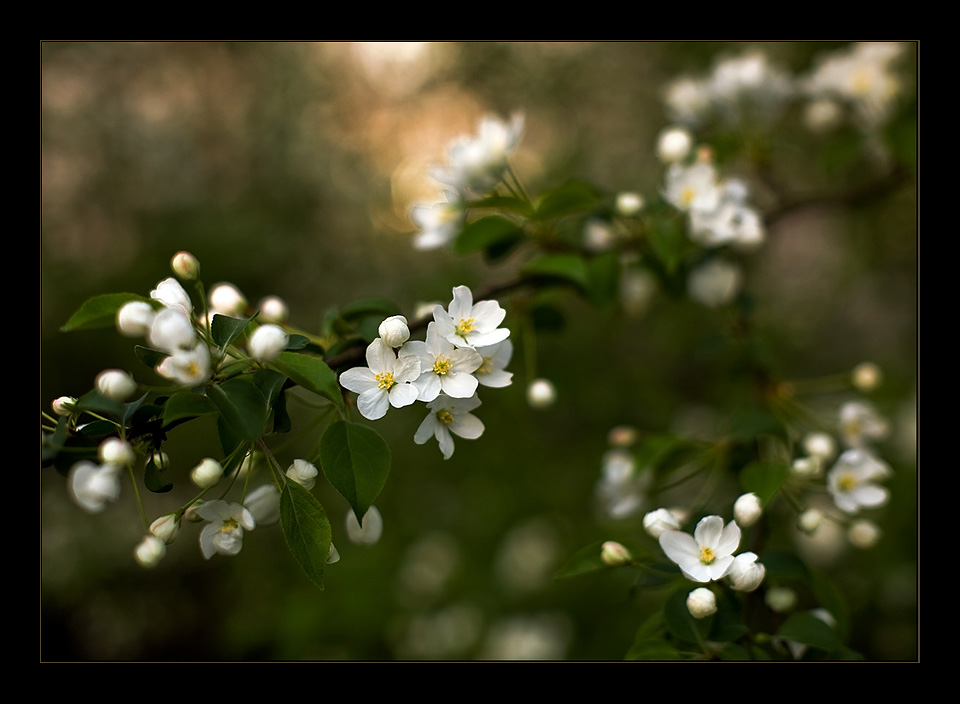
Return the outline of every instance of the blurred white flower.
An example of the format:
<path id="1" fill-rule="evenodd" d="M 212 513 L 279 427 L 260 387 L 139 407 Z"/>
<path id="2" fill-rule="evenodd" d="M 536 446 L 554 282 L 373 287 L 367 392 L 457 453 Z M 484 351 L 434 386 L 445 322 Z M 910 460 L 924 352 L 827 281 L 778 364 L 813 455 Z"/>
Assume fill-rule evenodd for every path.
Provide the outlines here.
<path id="1" fill-rule="evenodd" d="M 165 308 L 154 316 L 147 338 L 151 346 L 159 350 L 172 354 L 181 351 L 193 350 L 200 342 L 197 332 L 189 318 L 180 308 Z"/>
<path id="2" fill-rule="evenodd" d="M 143 337 L 147 335 L 152 325 L 156 312 L 150 304 L 144 301 L 132 301 L 123 305 L 117 312 L 116 326 L 120 333 L 128 337 Z"/>
<path id="3" fill-rule="evenodd" d="M 241 551 L 244 532 L 255 529 L 256 523 L 250 511 L 239 503 L 229 503 L 219 499 L 201 504 L 194 512 L 207 523 L 201 531 L 199 540 L 202 553 L 205 559 L 210 559 L 214 554 L 235 555 Z"/>
<path id="4" fill-rule="evenodd" d="M 856 513 L 862 508 L 875 508 L 886 504 L 889 498 L 889 491 L 884 487 L 876 483 L 888 477 L 891 471 L 887 464 L 873 457 L 863 450 L 854 448 L 843 452 L 827 475 L 827 487 L 837 507 L 847 513 Z"/>
<path id="5" fill-rule="evenodd" d="M 859 390 L 863 392 L 868 392 L 874 390 L 880 383 L 882 379 L 882 371 L 877 364 L 870 362 L 863 362 L 855 367 L 852 371 L 851 376 L 851 380 L 854 386 Z"/>
<path id="6" fill-rule="evenodd" d="M 818 432 L 809 434 L 804 437 L 803 444 L 804 448 L 811 456 L 819 458 L 823 460 L 829 460 L 834 457 L 836 450 L 836 443 L 833 437 L 826 433 Z"/>
<path id="7" fill-rule="evenodd" d="M 888 423 L 870 403 L 862 401 L 852 401 L 844 404 L 840 410 L 840 430 L 846 444 L 850 447 L 863 447 L 871 440 L 881 440 L 887 437 L 889 429 Z"/>
<path id="8" fill-rule="evenodd" d="M 881 529 L 875 522 L 864 519 L 860 519 L 852 522 L 848 528 L 847 537 L 851 544 L 860 549 L 868 549 L 874 547 L 880 539 L 882 535 Z"/>
<path id="9" fill-rule="evenodd" d="M 730 570 L 734 561 L 733 553 L 739 545 L 741 532 L 735 521 L 730 521 L 725 527 L 721 516 L 706 516 L 698 522 L 693 536 L 679 531 L 666 531 L 660 534 L 659 542 L 666 555 L 679 566 L 684 575 L 690 580 L 698 582 L 707 582 L 723 578 Z"/>
<path id="10" fill-rule="evenodd" d="M 436 438 L 444 458 L 449 460 L 455 449 L 452 434 L 465 439 L 478 439 L 485 430 L 483 423 L 470 412 L 482 404 L 477 396 L 467 399 L 455 399 L 442 394 L 426 405 L 430 412 L 423 420 L 415 433 L 414 440 L 416 444 L 424 444 L 432 437 Z"/>
<path id="11" fill-rule="evenodd" d="M 448 201 L 435 203 L 431 205 L 421 204 L 414 205 L 410 211 L 410 218 L 416 226 L 418 231 L 414 240 L 414 248 L 421 250 L 433 250 L 444 246 L 451 242 L 459 232 L 464 223 L 465 211 L 463 204 L 459 201 L 455 195 L 448 195 Z"/>
<path id="12" fill-rule="evenodd" d="M 508 165 L 508 159 L 518 147 L 523 134 L 525 120 L 523 114 L 515 113 L 508 124 L 495 117 L 488 116 L 481 119 L 475 136 L 458 138 L 449 145 L 447 164 L 433 168 L 432 175 L 436 180 L 455 189 L 461 193 L 482 194 L 492 189 L 501 179 Z"/>
<path id="13" fill-rule="evenodd" d="M 383 530 L 383 521 L 381 513 L 375 506 L 370 506 L 364 516 L 362 523 L 358 521 L 353 511 L 348 512 L 346 518 L 346 530 L 348 537 L 353 543 L 361 545 L 373 545 L 380 541 Z"/>
<path id="14" fill-rule="evenodd" d="M 118 437 L 111 437 L 103 441 L 98 448 L 98 455 L 101 463 L 106 464 L 111 464 L 123 467 L 132 465 L 136 459 L 136 454 L 130 443 L 125 440 Z"/>
<path id="15" fill-rule="evenodd" d="M 119 498 L 121 467 L 112 464 L 98 465 L 89 461 L 82 461 L 73 465 L 68 473 L 67 484 L 70 495 L 76 504 L 89 513 L 95 514 L 103 511 L 108 503 L 114 502 Z"/>
<path id="16" fill-rule="evenodd" d="M 260 362 L 269 362 L 275 360 L 286 347 L 289 341 L 289 335 L 279 326 L 271 324 L 265 324 L 257 328 L 250 337 L 248 344 L 249 350 L 252 358 Z"/>
<path id="17" fill-rule="evenodd" d="M 770 587 L 765 594 L 765 604 L 772 610 L 778 613 L 785 613 L 794 609 L 797 603 L 798 599 L 796 592 L 787 587 Z"/>
<path id="18" fill-rule="evenodd" d="M 621 192 L 617 194 L 615 205 L 616 210 L 621 216 L 630 217 L 637 215 L 644 207 L 645 203 L 644 198 L 640 195 L 634 192 Z"/>
<path id="19" fill-rule="evenodd" d="M 556 402 L 557 394 L 554 384 L 548 379 L 542 378 L 532 380 L 527 388 L 527 401 L 531 407 L 540 409 L 550 407 Z"/>
<path id="20" fill-rule="evenodd" d="M 799 515 L 797 526 L 800 530 L 807 534 L 813 534 L 820 526 L 824 520 L 824 516 L 822 512 L 816 508 L 809 508 Z"/>
<path id="21" fill-rule="evenodd" d="M 210 312 L 230 317 L 234 317 L 242 315 L 247 305 L 247 300 L 235 285 L 228 283 L 221 283 L 214 286 L 208 295 Z"/>
<path id="22" fill-rule="evenodd" d="M 629 551 L 620 543 L 613 541 L 605 541 L 601 547 L 601 560 L 606 564 L 610 566 L 618 566 L 627 564 L 631 561 L 632 557 Z"/>
<path id="23" fill-rule="evenodd" d="M 435 400 L 442 393 L 453 398 L 470 398 L 475 394 L 479 381 L 473 374 L 483 363 L 483 357 L 475 349 L 455 347 L 453 343 L 440 335 L 438 325 L 432 321 L 428 324 L 425 341 L 409 341 L 398 351 L 401 358 L 411 356 L 419 360 L 421 374 L 414 383 L 419 390 L 418 400 L 428 402 Z"/>
<path id="24" fill-rule="evenodd" d="M 122 370 L 112 369 L 100 372 L 95 380 L 95 386 L 99 393 L 106 397 L 116 401 L 123 402 L 129 399 L 137 391 L 137 384 L 131 376 Z"/>
<path id="25" fill-rule="evenodd" d="M 211 360 L 209 350 L 205 344 L 197 344 L 194 348 L 187 350 L 178 350 L 164 359 L 157 368 L 158 374 L 182 386 L 194 386 L 209 380 L 211 373 Z"/>
<path id="26" fill-rule="evenodd" d="M 666 181 L 664 195 L 668 202 L 678 209 L 685 212 L 695 210 L 714 212 L 719 205 L 722 194 L 716 168 L 710 163 L 699 161 L 688 166 L 673 162 L 668 168 L 665 175 Z"/>
<path id="27" fill-rule="evenodd" d="M 736 521 L 740 526 L 745 528 L 750 527 L 755 524 L 762 514 L 762 508 L 759 499 L 755 493 L 750 492 L 742 495 L 735 501 L 733 509 Z"/>
<path id="28" fill-rule="evenodd" d="M 693 138 L 689 131 L 681 127 L 669 127 L 660 132 L 657 143 L 657 154 L 660 160 L 665 163 L 680 162 L 688 156 L 693 146 Z"/>
<path id="29" fill-rule="evenodd" d="M 256 525 L 272 525 L 279 521 L 279 512 L 280 494 L 275 484 L 269 483 L 260 486 L 248 494 L 242 504 L 249 510 L 255 521 Z"/>
<path id="30" fill-rule="evenodd" d="M 358 394 L 357 406 L 362 416 L 370 420 L 377 420 L 385 415 L 390 406 L 400 408 L 413 404 L 417 399 L 420 391 L 413 383 L 420 377 L 420 361 L 415 357 L 410 356 L 398 358 L 393 350 L 378 337 L 371 342 L 366 351 L 367 367 L 354 367 L 340 374 L 340 384 L 345 388 Z"/>
<path id="31" fill-rule="evenodd" d="M 260 315 L 258 319 L 261 323 L 282 324 L 286 322 L 289 316 L 289 310 L 285 301 L 277 296 L 268 296 L 260 301 L 259 306 Z"/>
<path id="32" fill-rule="evenodd" d="M 740 290 L 742 279 L 741 269 L 735 263 L 720 259 L 713 259 L 696 268 L 689 274 L 688 283 L 688 291 L 690 296 L 694 301 L 711 308 L 717 308 L 734 300 Z"/>
<path id="33" fill-rule="evenodd" d="M 138 545 L 134 552 L 135 559 L 143 568 L 151 568 L 156 566 L 163 558 L 166 552 L 166 545 L 163 540 L 153 535 L 146 535 Z"/>
<path id="34" fill-rule="evenodd" d="M 474 304 L 472 291 L 466 285 L 453 288 L 453 297 L 447 310 L 439 305 L 434 308 L 434 320 L 437 325 L 439 334 L 458 347 L 484 347 L 493 345 L 506 339 L 510 333 L 509 329 L 499 327 L 507 313 L 496 300 L 484 300 Z"/>
<path id="35" fill-rule="evenodd" d="M 291 480 L 296 482 L 308 490 L 313 489 L 318 473 L 316 466 L 306 460 L 296 459 L 286 471 L 286 476 Z"/>

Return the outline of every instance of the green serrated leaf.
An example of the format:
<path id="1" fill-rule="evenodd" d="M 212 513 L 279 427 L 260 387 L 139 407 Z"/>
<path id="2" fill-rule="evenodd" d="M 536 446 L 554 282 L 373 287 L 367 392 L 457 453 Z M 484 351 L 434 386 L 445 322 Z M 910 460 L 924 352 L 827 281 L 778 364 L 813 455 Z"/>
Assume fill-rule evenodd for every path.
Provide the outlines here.
<path id="1" fill-rule="evenodd" d="M 214 342 L 219 348 L 224 349 L 230 345 L 235 340 L 242 335 L 249 324 L 256 316 L 240 319 L 220 314 L 216 314 L 212 317 L 211 324 L 211 334 Z"/>
<path id="2" fill-rule="evenodd" d="M 144 301 L 149 302 L 149 300 L 137 294 L 129 293 L 115 293 L 94 296 L 83 303 L 80 307 L 61 328 L 62 332 L 90 329 L 96 329 L 112 327 L 116 324 L 117 311 L 126 303 L 132 301 Z"/>
<path id="3" fill-rule="evenodd" d="M 317 499 L 307 490 L 296 482 L 288 481 L 281 492 L 280 501 L 280 520 L 283 534 L 291 553 L 310 580 L 323 590 L 323 577 L 332 539 L 332 528 L 324 509 Z"/>
<path id="4" fill-rule="evenodd" d="M 144 365 L 153 369 L 159 366 L 169 355 L 162 351 L 140 345 L 135 345 L 134 350 L 137 357 Z"/>
<path id="5" fill-rule="evenodd" d="M 517 242 L 523 238 L 522 228 L 515 223 L 501 216 L 486 216 L 478 219 L 466 225 L 456 239 L 454 243 L 454 249 L 458 254 L 465 255 L 487 250 L 489 248 Z"/>
<path id="6" fill-rule="evenodd" d="M 829 652 L 837 649 L 842 645 L 835 631 L 826 623 L 807 611 L 790 615 L 777 631 L 778 636 L 786 639 Z"/>
<path id="7" fill-rule="evenodd" d="M 237 437 L 251 443 L 259 439 L 264 433 L 269 411 L 265 398 L 260 390 L 249 377 L 237 377 L 226 381 L 219 385 L 212 385 L 206 391 L 207 396 L 216 406 L 222 418 Z"/>
<path id="8" fill-rule="evenodd" d="M 350 504 L 358 521 L 362 523 L 363 516 L 376 499 L 386 482 L 390 468 L 390 451 L 386 443 L 376 431 L 366 426 L 348 421 L 340 420 L 329 426 L 322 436 L 320 444 L 320 458 L 324 474 L 329 482 Z"/>
<path id="9" fill-rule="evenodd" d="M 168 426 L 176 422 L 216 413 L 218 409 L 207 396 L 187 391 L 182 391 L 173 394 L 164 404 L 162 417 L 164 426 Z"/>
<path id="10" fill-rule="evenodd" d="M 757 559 L 764 565 L 768 578 L 784 580 L 796 580 L 809 581 L 810 573 L 807 567 L 797 555 L 787 550 L 778 549 L 762 552 Z"/>
<path id="11" fill-rule="evenodd" d="M 324 361 L 318 358 L 293 352 L 282 352 L 279 356 L 270 366 L 289 378 L 297 384 L 310 391 L 319 394 L 343 408 L 343 400 L 336 374 Z"/>
<path id="12" fill-rule="evenodd" d="M 582 257 L 574 254 L 548 254 L 537 258 L 523 267 L 522 273 L 528 276 L 537 276 L 557 278 L 569 281 L 584 289 L 589 286 L 589 275 L 586 263 Z"/>
<path id="13" fill-rule="evenodd" d="M 784 463 L 776 462 L 762 462 L 758 461 L 750 464 L 741 471 L 739 477 L 740 483 L 745 491 L 756 493 L 762 504 L 766 505 L 776 493 L 789 475 L 789 466 Z"/>
<path id="14" fill-rule="evenodd" d="M 539 220 L 543 220 L 560 217 L 577 213 L 587 213 L 598 205 L 600 198 L 598 193 L 591 185 L 580 182 L 569 182 L 542 195 L 533 217 Z"/>

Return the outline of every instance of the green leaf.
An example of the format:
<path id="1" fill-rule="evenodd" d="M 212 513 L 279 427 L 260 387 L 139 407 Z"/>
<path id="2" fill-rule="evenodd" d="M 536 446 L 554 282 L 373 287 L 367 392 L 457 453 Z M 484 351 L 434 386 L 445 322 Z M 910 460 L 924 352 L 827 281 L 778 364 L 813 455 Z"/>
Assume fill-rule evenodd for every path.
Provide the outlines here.
<path id="1" fill-rule="evenodd" d="M 280 520 L 283 534 L 292 555 L 310 579 L 322 590 L 323 586 L 323 576 L 329 553 L 332 537 L 332 528 L 324 508 L 310 492 L 296 482 L 288 481 L 281 492 L 280 501 Z"/>
<path id="2" fill-rule="evenodd" d="M 776 493 L 788 476 L 789 468 L 785 463 L 777 462 L 766 462 L 758 461 L 750 464 L 741 471 L 739 477 L 740 482 L 745 491 L 756 493 L 763 505 L 767 504 Z"/>
<path id="3" fill-rule="evenodd" d="M 528 218 L 533 212 L 529 203 L 525 200 L 512 196 L 496 195 L 492 195 L 476 201 L 472 201 L 466 204 L 467 209 L 484 209 L 488 208 L 514 212 Z"/>
<path id="4" fill-rule="evenodd" d="M 305 336 L 297 334 L 288 334 L 288 342 L 286 348 L 288 350 L 300 350 L 305 348 L 311 344 L 309 338 Z"/>
<path id="5" fill-rule="evenodd" d="M 341 420 L 328 427 L 320 440 L 320 457 L 323 471 L 328 481 L 350 504 L 358 521 L 362 522 L 363 516 L 379 494 L 386 482 L 390 467 L 390 451 L 386 443 L 376 431 L 364 425 Z"/>
<path id="6" fill-rule="evenodd" d="M 522 227 L 513 222 L 500 216 L 486 216 L 472 222 L 465 226 L 455 241 L 454 250 L 459 254 L 464 255 L 486 250 L 497 245 L 502 246 L 520 241 L 523 237 Z"/>
<path id="7" fill-rule="evenodd" d="M 790 615 L 777 631 L 777 635 L 783 638 L 826 651 L 832 651 L 838 649 L 841 645 L 838 637 L 834 630 L 826 623 L 807 611 Z"/>
<path id="8" fill-rule="evenodd" d="M 592 257 L 587 262 L 587 268 L 589 287 L 589 297 L 593 303 L 602 305 L 616 299 L 619 293 L 620 271 L 621 267 L 619 254 L 615 252 L 609 252 Z"/>
<path id="9" fill-rule="evenodd" d="M 241 439 L 251 443 L 259 439 L 264 433 L 269 411 L 265 398 L 260 390 L 249 377 L 237 377 L 207 388 L 206 394 L 219 410 L 220 415 L 232 431 Z"/>
<path id="10" fill-rule="evenodd" d="M 800 580 L 806 582 L 810 580 L 810 573 L 807 567 L 797 555 L 787 550 L 780 549 L 762 552 L 757 559 L 762 563 L 766 570 L 767 577 L 782 580 Z"/>
<path id="11" fill-rule="evenodd" d="M 137 357 L 144 365 L 153 369 L 157 367 L 170 355 L 162 351 L 140 345 L 135 345 L 134 350 Z"/>
<path id="12" fill-rule="evenodd" d="M 149 491 L 156 493 L 164 493 L 168 492 L 173 488 L 173 484 L 165 479 L 161 475 L 161 471 L 156 465 L 151 455 L 146 462 L 144 473 L 144 484 Z"/>
<path id="13" fill-rule="evenodd" d="M 293 352 L 282 352 L 279 356 L 271 365 L 275 369 L 289 378 L 297 384 L 310 391 L 326 398 L 342 408 L 343 400 L 336 373 L 322 360 L 318 358 Z"/>
<path id="14" fill-rule="evenodd" d="M 586 263 L 582 257 L 574 254 L 546 254 L 535 259 L 523 267 L 522 273 L 529 276 L 539 276 L 563 279 L 574 283 L 583 289 L 587 290 L 589 283 L 589 275 Z"/>
<path id="15" fill-rule="evenodd" d="M 368 316 L 378 316 L 382 319 L 401 313 L 396 305 L 387 299 L 371 297 L 356 300 L 341 307 L 339 311 L 339 316 L 345 320 L 352 321 Z"/>
<path id="16" fill-rule="evenodd" d="M 598 193 L 591 185 L 580 182 L 570 182 L 545 193 L 541 197 L 533 217 L 539 220 L 544 220 L 577 213 L 585 213 L 595 208 L 598 204 L 600 199 Z"/>
<path id="17" fill-rule="evenodd" d="M 132 301 L 144 301 L 149 302 L 149 300 L 139 295 L 131 293 L 115 293 L 94 296 L 83 303 L 80 307 L 61 328 L 63 332 L 88 329 L 96 329 L 112 327 L 116 324 L 117 311 L 126 303 Z"/>
<path id="18" fill-rule="evenodd" d="M 555 578 L 559 579 L 572 577 L 610 568 L 601 559 L 602 542 L 596 542 L 579 549 L 555 574 Z"/>
<path id="19" fill-rule="evenodd" d="M 218 409 L 207 396 L 187 391 L 181 391 L 172 395 L 165 403 L 163 409 L 163 426 L 168 426 L 178 421 L 187 420 L 216 413 Z"/>
<path id="20" fill-rule="evenodd" d="M 676 271 L 681 260 L 687 243 L 685 234 L 682 228 L 682 221 L 670 220 L 658 222 L 658 226 L 652 229 L 649 234 L 649 241 L 654 253 L 665 271 L 672 274 Z"/>
<path id="21" fill-rule="evenodd" d="M 714 616 L 709 616 L 702 619 L 695 619 L 690 613 L 686 604 L 686 600 L 691 590 L 686 588 L 676 592 L 669 597 L 664 608 L 664 621 L 669 631 L 676 637 L 682 640 L 694 643 L 699 643 L 706 639 L 711 627 Z"/>
<path id="22" fill-rule="evenodd" d="M 214 342 L 219 348 L 224 349 L 241 336 L 246 328 L 255 316 L 248 318 L 240 319 L 220 314 L 215 314 L 212 319 L 211 324 L 211 334 Z"/>

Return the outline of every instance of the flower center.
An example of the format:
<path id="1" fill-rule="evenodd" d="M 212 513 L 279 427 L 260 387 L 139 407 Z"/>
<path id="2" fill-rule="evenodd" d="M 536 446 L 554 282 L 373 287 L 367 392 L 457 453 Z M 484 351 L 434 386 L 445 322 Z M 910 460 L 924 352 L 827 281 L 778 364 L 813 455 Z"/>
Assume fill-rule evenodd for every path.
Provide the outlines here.
<path id="1" fill-rule="evenodd" d="M 841 490 L 848 492 L 855 488 L 858 483 L 857 477 L 851 473 L 845 473 L 839 477 L 838 484 Z"/>
<path id="2" fill-rule="evenodd" d="M 375 375 L 375 379 L 378 383 L 378 388 L 388 390 L 396 384 L 393 373 L 391 372 L 383 372 Z"/>
<path id="3" fill-rule="evenodd" d="M 436 415 L 439 421 L 447 425 L 451 424 L 454 420 L 453 416 L 448 410 L 444 409 L 439 411 L 438 411 Z"/>
<path id="4" fill-rule="evenodd" d="M 689 206 L 692 201 L 696 195 L 696 190 L 690 186 L 686 186 L 681 192 L 681 201 L 685 206 Z"/>
<path id="5" fill-rule="evenodd" d="M 704 564 L 708 565 L 712 563 L 716 558 L 714 551 L 709 547 L 703 547 L 700 552 L 700 561 Z"/>
<path id="6" fill-rule="evenodd" d="M 440 355 L 436 357 L 433 370 L 437 375 L 445 375 L 452 369 L 452 363 L 450 358 Z"/>
<path id="7" fill-rule="evenodd" d="M 476 323 L 475 319 L 471 317 L 472 318 L 461 318 L 460 322 L 455 327 L 456 334 L 460 336 L 465 336 L 476 329 Z"/>
<path id="8" fill-rule="evenodd" d="M 223 520 L 220 530 L 223 533 L 227 533 L 231 532 L 235 530 L 239 527 L 237 521 L 231 518 Z"/>

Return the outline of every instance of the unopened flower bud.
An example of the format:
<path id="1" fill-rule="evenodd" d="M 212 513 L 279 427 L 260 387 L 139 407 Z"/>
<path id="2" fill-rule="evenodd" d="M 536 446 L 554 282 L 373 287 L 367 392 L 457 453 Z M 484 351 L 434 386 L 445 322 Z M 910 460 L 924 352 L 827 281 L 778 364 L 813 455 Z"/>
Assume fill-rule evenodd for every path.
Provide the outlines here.
<path id="1" fill-rule="evenodd" d="M 316 467 L 311 463 L 301 459 L 296 459 L 286 471 L 286 476 L 309 490 L 314 487 L 318 471 Z"/>
<path id="2" fill-rule="evenodd" d="M 680 161 L 686 158 L 692 148 L 693 142 L 691 134 L 685 129 L 676 127 L 666 129 L 661 132 L 658 138 L 657 149 L 657 153 L 660 160 L 666 163 L 670 163 Z"/>
<path id="3" fill-rule="evenodd" d="M 150 533 L 158 538 L 168 545 L 172 543 L 179 535 L 181 523 L 181 519 L 178 514 L 172 513 L 157 518 L 150 526 Z"/>
<path id="4" fill-rule="evenodd" d="M 798 519 L 798 528 L 803 532 L 809 534 L 814 533 L 821 524 L 824 518 L 823 514 L 819 509 L 811 508 L 802 513 Z"/>
<path id="5" fill-rule="evenodd" d="M 122 306 L 117 312 L 116 327 L 121 334 L 128 337 L 144 337 L 150 332 L 156 313 L 152 305 L 144 301 L 130 301 Z"/>
<path id="6" fill-rule="evenodd" d="M 664 531 L 671 531 L 680 530 L 680 523 L 674 513 L 665 508 L 660 508 L 645 514 L 643 521 L 643 525 L 646 532 L 654 538 L 658 538 Z"/>
<path id="7" fill-rule="evenodd" d="M 882 534 L 878 525 L 872 521 L 864 519 L 853 521 L 848 529 L 847 536 L 851 544 L 858 548 L 865 549 L 873 548 L 879 540 Z"/>
<path id="8" fill-rule="evenodd" d="M 346 518 L 346 529 L 348 537 L 353 543 L 363 545 L 374 545 L 379 541 L 383 530 L 383 520 L 381 514 L 375 506 L 370 506 L 363 518 L 362 524 L 358 521 L 353 511 L 349 511 Z"/>
<path id="9" fill-rule="evenodd" d="M 622 192 L 617 195 L 616 202 L 616 209 L 619 214 L 626 217 L 630 217 L 635 215 L 641 211 L 645 205 L 643 197 L 636 193 L 632 192 Z"/>
<path id="10" fill-rule="evenodd" d="M 190 253 L 185 251 L 181 251 L 174 255 L 171 261 L 171 269 L 177 277 L 184 281 L 194 281 L 198 278 L 200 270 L 200 265 L 195 256 Z"/>
<path id="11" fill-rule="evenodd" d="M 111 369 L 102 371 L 95 379 L 95 386 L 100 394 L 115 401 L 123 402 L 130 398 L 137 390 L 137 384 L 131 376 L 122 370 Z"/>
<path id="12" fill-rule="evenodd" d="M 552 382 L 547 379 L 539 378 L 531 382 L 527 389 L 527 399 L 529 404 L 535 408 L 545 408 L 551 406 L 556 400 L 556 389 Z"/>
<path id="13" fill-rule="evenodd" d="M 694 618 L 701 619 L 714 614 L 717 610 L 716 598 L 713 592 L 709 589 L 705 587 L 700 587 L 690 592 L 686 600 L 686 604 L 690 613 Z"/>
<path id="14" fill-rule="evenodd" d="M 826 460 L 832 459 L 836 452 L 836 442 L 832 436 L 826 433 L 819 432 L 807 435 L 804 439 L 803 444 L 805 449 L 811 456 Z"/>
<path id="15" fill-rule="evenodd" d="M 191 479 L 196 485 L 202 489 L 209 488 L 216 485 L 221 479 L 223 472 L 223 468 L 220 463 L 211 458 L 204 458 L 191 472 Z"/>
<path id="16" fill-rule="evenodd" d="M 152 453 L 150 460 L 158 471 L 164 471 L 170 466 L 170 459 L 166 452 L 158 450 Z"/>
<path id="17" fill-rule="evenodd" d="M 163 540 L 153 535 L 146 535 L 135 549 L 134 554 L 136 560 L 143 568 L 153 568 L 161 561 L 166 552 L 166 546 Z"/>
<path id="18" fill-rule="evenodd" d="M 286 347 L 289 341 L 289 336 L 283 329 L 275 325 L 268 324 L 258 327 L 252 334 L 248 344 L 251 356 L 255 360 L 262 362 L 274 361 Z"/>
<path id="19" fill-rule="evenodd" d="M 258 526 L 275 524 L 279 519 L 279 508 L 280 496 L 279 491 L 274 484 L 264 484 L 253 491 L 247 496 L 243 503 L 253 516 Z"/>
<path id="20" fill-rule="evenodd" d="M 77 402 L 76 398 L 68 396 L 62 396 L 52 401 L 52 408 L 55 414 L 62 416 L 69 415 L 73 410 Z"/>
<path id="21" fill-rule="evenodd" d="M 873 390 L 882 382 L 882 372 L 879 366 L 870 362 L 865 362 L 856 366 L 852 371 L 851 378 L 853 385 L 859 390 L 863 392 L 868 392 Z"/>
<path id="22" fill-rule="evenodd" d="M 120 466 L 129 466 L 133 464 L 136 459 L 136 454 L 132 447 L 127 441 L 117 437 L 113 437 L 107 439 L 102 442 L 98 449 L 99 458 L 102 464 L 110 464 Z"/>
<path id="23" fill-rule="evenodd" d="M 728 574 L 732 589 L 747 592 L 754 591 L 762 582 L 765 576 L 765 566 L 757 561 L 757 555 L 752 552 L 746 552 L 736 556 Z"/>
<path id="24" fill-rule="evenodd" d="M 792 462 L 790 471 L 793 476 L 803 479 L 809 479 L 817 477 L 822 473 L 822 459 L 816 456 L 811 456 L 797 458 Z"/>
<path id="25" fill-rule="evenodd" d="M 405 317 L 401 315 L 397 315 L 386 318 L 380 325 L 378 331 L 381 338 L 388 347 L 394 348 L 398 348 L 404 344 L 410 337 L 410 331 Z"/>
<path id="26" fill-rule="evenodd" d="M 772 587 L 765 593 L 765 602 L 770 609 L 778 613 L 785 613 L 795 608 L 797 601 L 797 595 L 792 589 L 785 587 Z"/>
<path id="27" fill-rule="evenodd" d="M 260 314 L 259 321 L 266 323 L 281 324 L 286 322 L 289 316 L 289 311 L 285 302 L 280 298 L 276 296 L 269 296 L 261 301 L 259 305 Z"/>
<path id="28" fill-rule="evenodd" d="M 209 295 L 209 305 L 212 312 L 227 316 L 234 316 L 242 314 L 247 305 L 247 301 L 241 292 L 234 285 L 227 283 L 222 283 L 215 286 L 211 291 Z"/>
<path id="29" fill-rule="evenodd" d="M 755 524 L 762 514 L 762 507 L 756 494 L 751 492 L 740 496 L 736 501 L 733 508 L 736 521 L 741 527 L 749 527 Z"/>
<path id="30" fill-rule="evenodd" d="M 601 560 L 606 564 L 610 566 L 618 566 L 628 564 L 632 558 L 628 550 L 620 543 L 613 541 L 605 541 L 601 547 Z"/>

